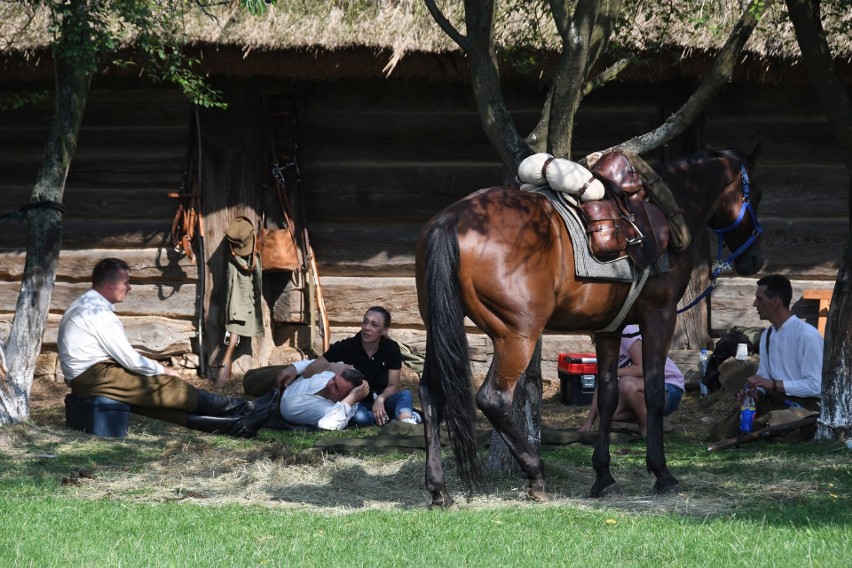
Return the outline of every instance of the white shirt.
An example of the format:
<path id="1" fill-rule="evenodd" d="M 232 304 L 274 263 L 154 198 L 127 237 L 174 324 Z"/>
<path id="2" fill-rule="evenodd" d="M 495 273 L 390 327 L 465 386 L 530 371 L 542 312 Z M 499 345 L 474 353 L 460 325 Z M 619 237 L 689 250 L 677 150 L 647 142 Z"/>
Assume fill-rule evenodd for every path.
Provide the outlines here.
<path id="1" fill-rule="evenodd" d="M 773 328 L 767 352 L 766 343 L 768 328 L 762 333 L 760 341 L 760 362 L 757 374 L 766 378 L 783 381 L 786 395 L 809 398 L 821 398 L 821 390 L 824 341 L 817 329 L 795 316 L 791 316 L 778 328 Z"/>
<path id="2" fill-rule="evenodd" d="M 61 367 L 66 380 L 72 380 L 96 363 L 111 359 L 129 371 L 148 376 L 163 374 L 164 370 L 160 364 L 139 354 L 130 344 L 122 324 L 114 312 L 114 306 L 94 289 L 90 289 L 70 305 L 62 317 L 59 328 L 57 341 Z"/>
<path id="3" fill-rule="evenodd" d="M 324 388 L 330 379 L 336 375 L 333 371 L 327 370 L 307 378 L 300 376 L 295 380 L 284 390 L 280 403 L 280 412 L 284 419 L 289 423 L 315 426 L 324 430 L 343 430 L 358 408 L 358 403 L 351 405 L 344 402 L 334 402 L 316 394 Z M 313 360 L 305 360 L 292 363 L 300 375 Z"/>

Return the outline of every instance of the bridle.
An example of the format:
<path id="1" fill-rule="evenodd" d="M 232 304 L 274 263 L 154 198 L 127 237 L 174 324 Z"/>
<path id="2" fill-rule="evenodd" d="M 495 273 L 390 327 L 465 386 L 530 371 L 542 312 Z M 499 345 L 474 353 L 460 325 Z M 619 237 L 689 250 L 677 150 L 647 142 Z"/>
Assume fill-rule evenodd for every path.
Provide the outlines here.
<path id="1" fill-rule="evenodd" d="M 721 273 L 732 269 L 732 262 L 745 252 L 763 232 L 762 226 L 758 219 L 756 211 L 751 202 L 750 192 L 751 192 L 749 176 L 744 164 L 740 162 L 743 198 L 738 216 L 731 224 L 723 228 L 709 227 L 717 236 L 718 245 L 717 250 L 717 258 L 712 271 L 708 288 L 686 306 L 677 311 L 678 314 L 687 311 L 705 297 L 712 293 L 716 285 L 716 280 Z M 738 228 L 744 219 L 746 211 L 750 214 L 752 220 L 753 228 L 751 235 L 723 261 L 722 255 L 725 244 L 723 239 L 723 235 Z M 734 179 L 730 182 L 726 186 L 738 180 Z"/>

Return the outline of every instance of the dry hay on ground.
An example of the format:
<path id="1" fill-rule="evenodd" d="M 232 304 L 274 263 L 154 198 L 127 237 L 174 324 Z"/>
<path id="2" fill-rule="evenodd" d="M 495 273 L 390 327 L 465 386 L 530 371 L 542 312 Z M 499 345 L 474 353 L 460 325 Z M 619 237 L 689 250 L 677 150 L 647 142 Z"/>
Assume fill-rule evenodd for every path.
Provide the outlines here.
<path id="1" fill-rule="evenodd" d="M 40 378 L 33 385 L 33 421 L 6 431 L 0 443 L 3 452 L 18 460 L 44 460 L 39 448 L 52 447 L 57 454 L 68 451 L 80 456 L 83 465 L 86 446 L 123 445 L 128 450 L 139 450 L 140 464 L 131 468 L 102 466 L 84 476 L 72 470 L 65 474 L 73 481 L 62 489 L 72 496 L 152 502 L 181 501 L 212 505 L 238 503 L 322 511 L 337 514 L 367 509 L 423 508 L 430 502 L 422 482 L 426 458 L 422 450 L 386 456 L 369 455 L 349 456 L 326 455 L 311 449 L 293 453 L 283 436 L 263 436 L 258 441 L 223 446 L 210 436 L 134 415 L 127 439 L 103 440 L 65 429 L 63 401 L 67 386 Z M 675 471 L 686 490 L 678 495 L 651 496 L 653 477 L 644 469 L 644 445 L 640 443 L 614 448 L 613 468 L 620 490 L 598 501 L 586 498 L 594 478 L 589 447 L 589 463 L 578 467 L 547 465 L 555 503 L 588 508 L 606 508 L 628 512 L 673 513 L 703 516 L 725 513 L 735 507 L 742 496 L 736 491 L 726 495 L 724 474 L 679 468 Z M 711 424 L 732 407 L 733 397 L 721 394 L 703 400 L 689 392 L 678 411 L 665 420 L 667 434 L 700 444 Z M 486 474 L 485 488 L 469 499 L 457 499 L 461 508 L 487 508 L 501 506 L 526 506 L 524 482 L 519 474 Z M 589 406 L 563 406 L 559 401 L 558 381 L 546 381 L 544 389 L 543 420 L 545 428 L 577 428 L 585 418 Z M 459 498 L 460 488 L 451 459 L 444 459 L 449 489 Z M 234 396 L 241 395 L 241 381 L 234 381 L 218 392 Z M 212 388 L 208 381 L 190 375 L 185 378 L 200 388 Z M 406 373 L 403 386 L 416 390 L 416 377 Z M 803 482 L 795 491 L 799 496 L 814 490 Z"/>

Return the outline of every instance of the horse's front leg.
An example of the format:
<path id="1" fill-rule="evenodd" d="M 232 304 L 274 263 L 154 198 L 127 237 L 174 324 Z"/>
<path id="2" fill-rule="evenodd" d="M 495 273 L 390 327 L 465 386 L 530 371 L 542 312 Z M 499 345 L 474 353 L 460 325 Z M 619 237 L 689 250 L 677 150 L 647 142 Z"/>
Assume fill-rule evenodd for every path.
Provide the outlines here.
<path id="1" fill-rule="evenodd" d="M 419 387 L 419 391 L 424 414 L 424 426 L 426 453 L 426 465 L 425 482 L 427 490 L 431 493 L 432 499 L 430 507 L 439 507 L 443 509 L 448 509 L 454 505 L 454 501 L 445 488 L 445 480 L 441 458 L 440 434 L 439 430 L 441 419 L 433 403 L 431 393 L 425 381 L 421 379 Z"/>
<path id="2" fill-rule="evenodd" d="M 645 402 L 647 413 L 647 439 L 646 464 L 648 471 L 654 474 L 657 479 L 653 489 L 654 493 L 678 492 L 681 488 L 679 482 L 667 468 L 664 449 L 663 426 L 663 418 L 665 403 L 665 365 L 670 341 L 658 335 L 650 334 L 646 337 L 643 330 L 642 350 L 645 397 Z M 662 324 L 657 322 L 657 329 L 663 329 Z"/>
<path id="3" fill-rule="evenodd" d="M 513 400 L 514 390 L 521 373 L 518 369 L 524 369 L 532 354 L 535 342 L 510 342 L 494 339 L 495 355 L 486 378 L 476 397 L 477 406 L 481 409 L 505 443 L 527 478 L 527 495 L 536 500 L 547 502 L 550 498 L 544 473 L 544 465 L 539 451 L 533 444 L 520 430 L 513 417 Z M 503 370 L 513 375 L 511 379 L 501 378 Z"/>
<path id="4" fill-rule="evenodd" d="M 594 498 L 601 497 L 614 488 L 616 482 L 611 474 L 610 467 L 611 460 L 610 447 L 610 439 L 613 417 L 618 404 L 619 398 L 617 370 L 617 360 L 620 336 L 596 335 L 596 351 L 598 367 L 597 399 L 599 419 L 599 428 L 592 459 L 593 467 L 595 471 L 595 481 L 591 489 L 590 496 Z"/>

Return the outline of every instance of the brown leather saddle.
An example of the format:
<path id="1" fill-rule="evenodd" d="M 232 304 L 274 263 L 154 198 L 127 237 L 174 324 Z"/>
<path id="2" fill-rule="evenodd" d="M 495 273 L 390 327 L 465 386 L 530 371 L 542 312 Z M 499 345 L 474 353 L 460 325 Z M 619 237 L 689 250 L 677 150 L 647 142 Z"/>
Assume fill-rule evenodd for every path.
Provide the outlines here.
<path id="1" fill-rule="evenodd" d="M 606 190 L 605 199 L 583 203 L 579 208 L 586 221 L 590 247 L 594 255 L 603 260 L 614 260 L 628 255 L 638 268 L 643 269 L 657 261 L 669 244 L 669 227 L 664 213 L 647 199 L 645 182 L 623 154 L 617 150 L 606 154 L 597 161 L 591 170 L 594 176 L 602 182 Z"/>

